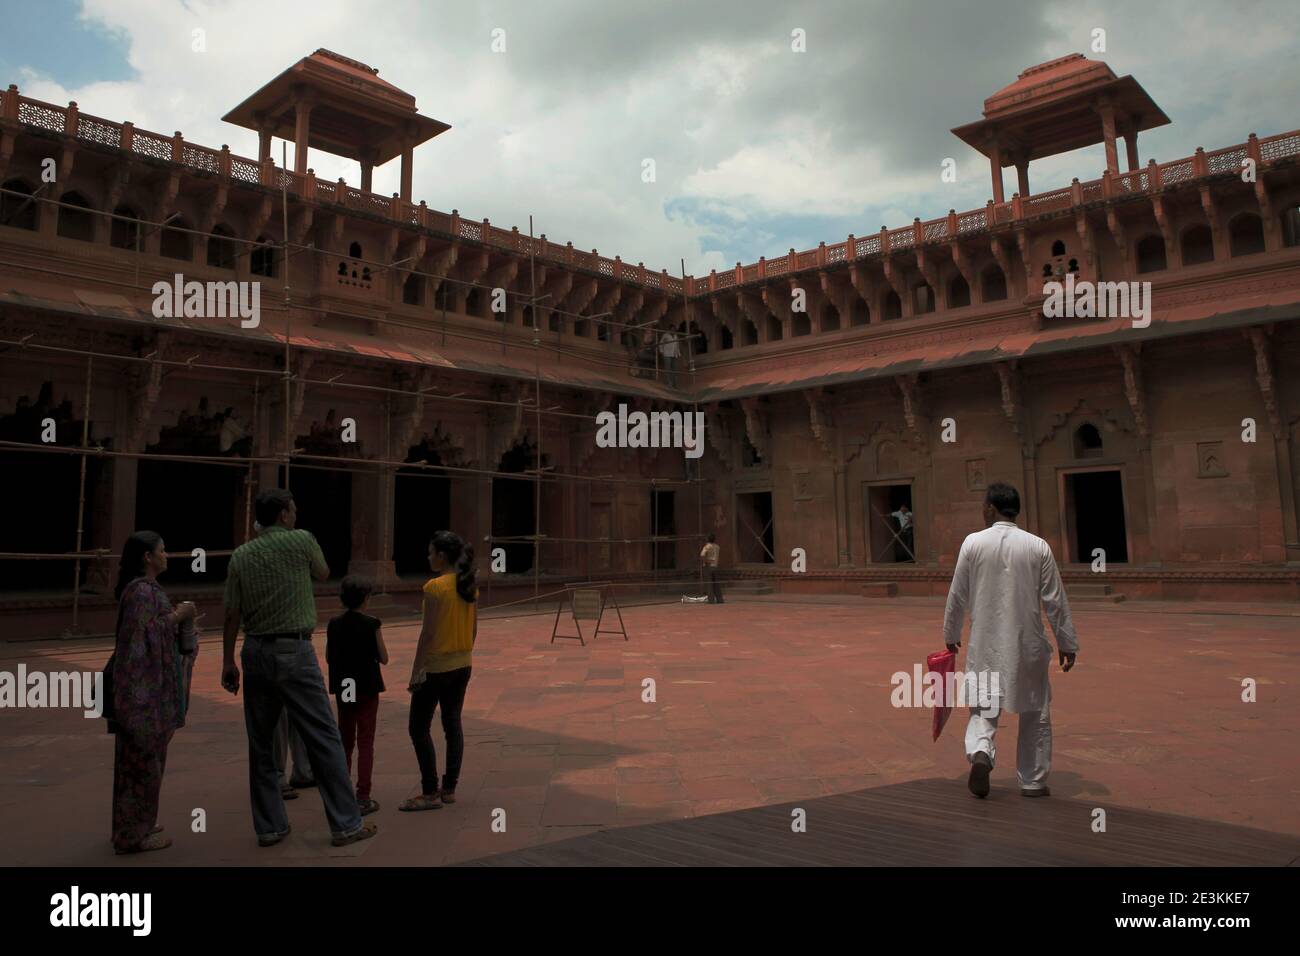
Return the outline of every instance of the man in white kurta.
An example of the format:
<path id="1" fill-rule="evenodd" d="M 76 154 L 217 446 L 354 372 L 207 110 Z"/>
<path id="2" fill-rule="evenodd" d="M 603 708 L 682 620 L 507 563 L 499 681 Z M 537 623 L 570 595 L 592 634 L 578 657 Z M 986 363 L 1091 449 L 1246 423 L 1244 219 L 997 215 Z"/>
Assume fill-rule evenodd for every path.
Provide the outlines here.
<path id="1" fill-rule="evenodd" d="M 972 708 L 964 745 L 972 768 L 968 784 L 973 794 L 984 798 L 989 790 L 988 779 L 996 757 L 995 738 L 999 714 L 1004 710 L 1019 714 L 1017 767 L 1020 789 L 1023 796 L 1047 796 L 1051 754 L 1050 690 L 1049 671 L 1052 649 L 1045 634 L 1042 609 L 1046 610 L 1056 641 L 1063 672 L 1073 667 L 1078 645 L 1060 576 L 1049 545 L 1042 539 L 1019 528 L 1015 522 L 1020 510 L 1019 492 L 1009 485 L 996 483 L 988 487 L 983 511 L 987 529 L 967 536 L 960 550 L 945 612 L 944 641 L 954 653 L 960 645 L 964 617 L 969 610 L 971 621 L 966 674 L 988 675 L 989 685 L 996 674 L 996 701 L 981 700 Z"/>

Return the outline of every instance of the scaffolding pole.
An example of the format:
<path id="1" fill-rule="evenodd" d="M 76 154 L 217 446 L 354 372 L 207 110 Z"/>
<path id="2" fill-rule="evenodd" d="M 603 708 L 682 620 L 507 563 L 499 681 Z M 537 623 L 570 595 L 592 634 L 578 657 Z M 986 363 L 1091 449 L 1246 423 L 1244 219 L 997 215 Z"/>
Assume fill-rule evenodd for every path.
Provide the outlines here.
<path id="1" fill-rule="evenodd" d="M 74 551 L 82 552 L 84 530 L 85 490 L 87 467 L 87 456 L 84 452 L 80 457 L 77 522 Z M 87 364 L 81 441 L 83 449 L 88 445 L 88 436 L 91 414 L 91 392 L 93 372 L 93 355 L 87 358 Z M 75 633 L 79 627 L 81 559 L 79 556 L 74 562 L 73 600 L 71 632 Z"/>
<path id="2" fill-rule="evenodd" d="M 534 590 L 534 610 L 540 593 L 539 584 L 541 548 L 540 537 L 542 454 L 541 400 L 540 385 L 540 335 L 537 324 L 537 308 L 535 268 L 535 247 L 533 218 L 530 213 L 529 220 L 530 256 L 530 299 L 533 323 L 533 340 L 535 381 L 536 427 L 534 487 L 534 553 L 533 568 Z"/>
<path id="3" fill-rule="evenodd" d="M 692 394 L 692 415 L 699 415 L 697 376 L 693 347 L 694 335 L 690 332 L 693 324 L 689 299 L 686 293 L 684 258 L 679 262 L 683 280 L 682 295 L 687 334 L 688 370 L 691 376 Z M 702 460 L 705 439 L 704 428 L 697 429 L 696 440 L 700 443 L 699 456 L 695 458 L 694 479 L 694 488 L 697 500 L 697 531 L 700 539 L 704 540 L 702 500 L 703 494 L 701 469 L 699 464 Z M 705 586 L 705 573 L 702 558 L 697 555 L 696 559 L 699 569 L 701 593 L 713 596 Z"/>

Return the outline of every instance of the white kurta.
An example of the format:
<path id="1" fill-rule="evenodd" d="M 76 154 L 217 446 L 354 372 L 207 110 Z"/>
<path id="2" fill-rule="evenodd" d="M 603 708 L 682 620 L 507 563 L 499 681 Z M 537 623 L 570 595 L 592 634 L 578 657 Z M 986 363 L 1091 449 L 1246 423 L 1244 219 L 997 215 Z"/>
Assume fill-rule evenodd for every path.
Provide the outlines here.
<path id="1" fill-rule="evenodd" d="M 1046 609 L 1060 651 L 1076 654 L 1078 646 L 1064 589 L 1048 543 L 1008 521 L 1000 521 L 985 530 L 967 536 L 960 550 L 945 612 L 944 639 L 947 644 L 961 643 L 964 615 L 970 611 L 971 623 L 965 672 L 998 674 L 1000 708 L 1018 713 L 1039 711 L 1050 698 L 1049 670 L 1054 654 L 1044 630 L 1042 609 Z"/>

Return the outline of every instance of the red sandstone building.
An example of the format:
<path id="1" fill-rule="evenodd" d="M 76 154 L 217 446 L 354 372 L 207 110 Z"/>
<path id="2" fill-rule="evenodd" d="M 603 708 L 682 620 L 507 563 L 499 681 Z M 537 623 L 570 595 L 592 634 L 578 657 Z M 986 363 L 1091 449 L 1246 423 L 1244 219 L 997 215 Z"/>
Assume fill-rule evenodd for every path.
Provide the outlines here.
<path id="1" fill-rule="evenodd" d="M 251 159 L 28 98 L 11 85 L 0 101 L 0 448 L 11 496 L 3 543 L 7 609 L 66 626 L 74 575 L 80 621 L 108 606 L 109 553 L 140 526 L 161 531 L 173 557 L 172 589 L 220 582 L 224 555 L 250 535 L 255 490 L 288 481 L 334 569 L 375 573 L 398 592 L 423 571 L 428 533 L 446 525 L 507 556 L 507 573 L 490 575 L 501 600 L 573 580 L 691 576 L 703 533 L 716 532 L 733 577 L 762 578 L 785 590 L 943 594 L 962 537 L 979 527 L 984 486 L 1000 477 L 1022 488 L 1025 526 L 1049 540 L 1076 595 L 1105 587 L 1132 597 L 1294 598 L 1300 595 L 1297 460 L 1300 277 L 1300 131 L 1261 137 L 1168 162 L 1141 161 L 1137 134 L 1169 120 L 1138 83 L 1078 54 L 1033 67 L 985 102 L 984 117 L 953 132 L 991 160 L 993 197 L 984 207 L 767 258 L 705 277 L 673 275 L 412 202 L 412 150 L 449 129 L 363 64 L 320 49 L 265 85 L 224 118 L 259 132 L 260 156 Z M 706 451 L 696 463 L 676 449 L 598 449 L 594 415 L 618 407 L 705 412 Z M 1070 277 L 1081 282 L 1151 282 L 1152 319 L 1044 317 L 1044 283 Z M 260 282 L 260 318 L 155 315 L 155 282 Z M 1033 159 L 1104 142 L 1107 167 L 1098 179 L 1030 191 Z M 359 161 L 361 188 L 317 179 L 300 147 L 291 172 L 269 154 L 272 136 Z M 653 345 L 666 330 L 683 336 L 681 365 L 670 384 Z M 399 158 L 401 193 L 370 193 L 371 169 Z M 194 547 L 211 552 L 206 573 L 192 573 L 185 555 Z M 914 512 L 914 534 L 897 535 L 900 505 Z M 1004 197 L 1001 169 L 1016 167 L 1019 191 Z M 790 570 L 796 548 L 806 552 L 806 572 Z M 1096 548 L 1107 556 L 1104 576 L 1091 570 Z"/>

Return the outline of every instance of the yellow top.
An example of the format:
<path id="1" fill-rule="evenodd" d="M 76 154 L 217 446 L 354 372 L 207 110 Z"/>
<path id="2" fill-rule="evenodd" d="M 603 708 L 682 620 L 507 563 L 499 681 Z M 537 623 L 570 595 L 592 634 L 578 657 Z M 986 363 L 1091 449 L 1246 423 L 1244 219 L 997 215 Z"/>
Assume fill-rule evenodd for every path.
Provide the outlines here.
<path id="1" fill-rule="evenodd" d="M 464 601 L 456 591 L 456 574 L 448 572 L 428 581 L 423 588 L 424 601 L 436 601 L 434 616 L 435 631 L 432 644 L 425 650 L 424 669 L 427 673 L 442 673 L 471 666 L 477 604 Z"/>

